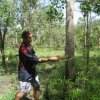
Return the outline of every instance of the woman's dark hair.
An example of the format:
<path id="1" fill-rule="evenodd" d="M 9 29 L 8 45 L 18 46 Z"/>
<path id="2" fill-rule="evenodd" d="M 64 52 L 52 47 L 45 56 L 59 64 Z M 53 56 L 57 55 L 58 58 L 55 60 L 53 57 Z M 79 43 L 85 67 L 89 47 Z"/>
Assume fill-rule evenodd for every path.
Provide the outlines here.
<path id="1" fill-rule="evenodd" d="M 22 36 L 20 36 L 24 39 L 28 38 L 28 37 L 31 33 L 28 31 L 23 31 Z"/>

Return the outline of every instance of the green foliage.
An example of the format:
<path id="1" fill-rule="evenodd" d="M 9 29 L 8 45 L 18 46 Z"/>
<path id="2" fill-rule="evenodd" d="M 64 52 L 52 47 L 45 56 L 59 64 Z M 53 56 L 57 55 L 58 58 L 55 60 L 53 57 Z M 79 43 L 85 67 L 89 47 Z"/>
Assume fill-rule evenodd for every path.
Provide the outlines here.
<path id="1" fill-rule="evenodd" d="M 44 57 L 55 56 L 53 55 L 58 56 L 63 56 L 64 54 L 64 50 L 63 52 L 62 48 L 57 48 L 59 49 L 53 48 L 41 48 L 43 47 L 39 48 L 37 47 L 36 46 L 35 51 L 38 51 L 35 53 L 39 56 L 37 57 Z M 45 52 L 45 56 L 44 54 Z"/>
<path id="2" fill-rule="evenodd" d="M 77 47 L 80 48 L 84 48 L 84 47 L 85 43 L 84 45 L 85 35 L 86 35 L 85 32 L 85 28 L 86 22 L 85 24 L 85 19 L 81 18 L 80 17 L 77 25 L 78 26 L 74 26 L 75 40 L 75 45 L 77 49 Z M 90 39 L 90 48 L 98 48 L 99 46 L 99 40 L 100 33 L 100 29 L 99 25 L 100 27 L 99 22 L 100 24 L 99 20 L 100 21 L 99 19 L 92 19 L 92 23 L 90 23 L 89 26 L 91 24 L 91 28 Z"/>
<path id="3" fill-rule="evenodd" d="M 82 9 L 82 13 L 83 11 L 85 15 L 83 16 L 85 16 L 89 13 L 87 12 L 91 12 L 92 9 L 90 4 L 90 0 L 88 0 L 84 1 L 82 4 L 81 2 L 80 8 Z"/>
<path id="4" fill-rule="evenodd" d="M 14 83 L 18 84 L 17 83 L 17 78 L 16 80 L 17 75 L 18 57 L 14 55 L 18 54 L 18 47 L 15 46 L 16 41 L 18 42 L 18 46 L 20 46 L 21 40 L 21 33 L 23 30 L 27 30 L 27 29 L 32 31 L 34 36 L 32 44 L 37 53 L 38 57 L 44 57 L 57 55 L 58 56 L 64 56 L 64 49 L 63 51 L 65 44 L 65 25 L 63 25 L 62 12 L 62 10 L 64 6 L 64 1 L 66 0 L 52 0 L 50 5 L 46 7 L 41 6 L 41 4 L 34 5 L 30 5 L 30 2 L 38 1 L 36 0 L 27 1 L 29 2 L 24 1 L 20 1 L 19 8 L 16 7 L 18 7 L 17 2 L 12 3 L 7 3 L 7 2 L 3 0 L 2 4 L 0 7 L 0 15 L 2 17 L 0 20 L 3 26 L 5 23 L 5 21 L 8 16 L 9 6 L 11 11 L 10 22 L 9 31 L 8 31 L 5 43 L 6 43 L 5 47 L 6 49 L 5 54 L 6 52 L 6 72 L 1 65 L 0 68 L 0 74 L 5 72 L 8 74 L 12 74 L 12 78 L 10 82 L 13 84 Z M 100 88 L 99 90 L 100 82 L 99 78 L 100 66 L 100 51 L 96 49 L 98 45 L 98 41 L 100 30 L 100 26 L 99 28 L 100 23 L 99 20 L 93 22 L 93 26 L 91 37 L 91 41 L 94 48 L 95 49 L 91 49 L 90 54 L 89 70 L 86 76 L 85 73 L 85 68 L 86 70 L 85 59 L 83 53 L 84 52 L 83 48 L 84 44 L 84 30 L 85 20 L 80 18 L 78 26 L 74 27 L 76 48 L 77 53 L 76 51 L 75 55 L 76 57 L 75 61 L 75 65 L 77 69 L 77 77 L 75 83 L 71 81 L 64 78 L 64 70 L 65 62 L 64 60 L 60 60 L 56 63 L 52 62 L 43 64 L 37 66 L 38 71 L 39 71 L 41 86 L 42 87 L 41 92 L 41 98 L 50 98 L 45 100 L 47 100 L 51 99 L 52 100 L 63 100 L 65 97 L 65 100 L 99 100 L 100 96 L 99 98 Z M 93 11 L 94 11 L 99 14 L 99 0 L 87 0 L 81 4 L 82 11 L 87 14 L 88 12 Z M 16 90 L 15 88 L 10 88 L 5 94 L 2 98 L 1 100 L 13 100 L 14 96 L 15 96 Z M 10 6 L 13 4 L 14 8 Z M 1 54 L 0 56 L 0 63 L 1 61 Z M 45 48 L 49 46 L 51 48 Z M 51 21 L 50 20 L 50 19 L 55 19 Z M 30 10 L 28 9 L 31 8 Z M 59 47 L 64 47 L 62 48 Z"/>
<path id="5" fill-rule="evenodd" d="M 93 11 L 97 13 L 98 14 L 100 14 L 100 0 L 92 0 L 93 4 L 92 2 L 93 6 Z"/>
<path id="6" fill-rule="evenodd" d="M 9 87 L 11 88 L 7 89 L 4 96 L 0 97 L 0 100 L 14 100 L 16 92 L 17 92 L 14 87 Z"/>
<path id="7" fill-rule="evenodd" d="M 48 17 L 47 15 L 47 20 L 51 21 L 55 21 L 60 20 L 61 21 L 63 17 L 62 9 L 63 10 L 64 9 L 64 5 L 65 1 L 63 0 L 51 0 L 51 4 L 50 4 L 48 9 L 46 13 L 47 13 Z"/>
<path id="8" fill-rule="evenodd" d="M 21 42 L 22 24 L 22 23 L 24 24 L 23 29 L 24 30 L 30 30 L 30 27 L 34 37 L 33 39 L 33 43 L 31 43 L 35 46 L 44 46 L 48 47 L 46 46 L 52 47 L 50 46 L 54 47 L 53 46 L 57 47 L 64 46 L 65 42 L 64 44 L 65 36 L 64 37 L 65 33 L 65 25 L 64 27 L 63 22 L 59 21 L 51 22 L 46 20 L 47 18 L 47 13 L 46 13 L 48 8 L 41 7 L 41 5 L 37 5 L 37 9 L 35 9 L 34 13 L 32 12 L 30 12 L 31 20 L 30 18 L 31 22 L 32 23 L 28 23 L 28 19 L 27 19 L 29 15 L 29 12 L 28 14 L 26 8 L 28 8 L 28 7 L 27 3 L 23 2 L 26 4 L 22 4 L 20 10 L 22 10 L 22 12 L 20 14 L 22 13 L 22 18 L 20 18 L 19 22 L 16 17 L 16 20 L 13 20 L 12 25 L 10 28 L 10 29 L 7 35 L 7 39 L 5 43 L 6 43 L 6 47 L 11 47 L 11 48 L 15 47 L 16 49 L 16 42 L 17 40 L 19 46 Z M 9 43 L 7 42 L 9 39 Z M 25 9 L 23 8 L 24 6 L 25 8 Z"/>
<path id="9" fill-rule="evenodd" d="M 15 6 L 12 1 L 6 0 L 2 0 L 0 4 L 0 18 L 1 26 L 5 25 L 6 23 L 6 21 L 9 17 L 9 22 L 10 20 L 9 25 L 11 25 L 13 21 L 12 21 L 15 17 L 14 13 L 15 15 L 14 11 L 16 10 L 13 8 L 12 9 L 12 4 L 14 8 Z M 2 29 L 2 28 L 1 27 L 1 29 Z"/>
<path id="10" fill-rule="evenodd" d="M 73 89 L 68 91 L 69 97 L 73 98 L 74 99 L 75 99 L 77 98 L 78 100 L 79 96 L 80 98 L 83 93 L 82 89 L 78 88 L 74 89 L 76 88 Z"/>
<path id="11" fill-rule="evenodd" d="M 49 98 L 51 100 L 60 100 L 65 98 L 65 100 L 99 100 L 99 91 L 100 91 L 99 87 L 100 83 L 99 76 L 98 77 L 100 70 L 99 68 L 100 64 L 98 58 L 100 54 L 98 50 L 91 50 L 90 55 L 91 55 L 90 58 L 90 66 L 87 76 L 85 73 L 85 67 L 84 60 L 82 55 L 82 51 L 78 52 L 77 57 L 75 61 L 76 62 L 75 65 L 77 68 L 77 75 L 76 80 L 77 81 L 73 82 L 69 80 L 66 80 L 63 75 L 63 71 L 62 68 L 64 68 L 64 62 L 62 61 L 57 62 L 57 65 L 54 65 L 58 67 L 53 68 L 53 70 L 52 71 L 48 70 L 48 74 L 44 73 L 46 74 L 46 79 L 40 81 L 44 82 L 41 84 L 45 84 L 45 91 L 43 91 L 44 97 L 45 98 Z M 49 64 L 48 66 L 50 66 Z M 45 71 L 47 71 L 46 69 Z"/>
<path id="12" fill-rule="evenodd" d="M 88 13 L 93 11 L 94 12 L 98 14 L 100 14 L 100 0 L 85 0 L 81 3 L 80 7 L 81 9 L 84 14 L 85 17 Z"/>
<path id="13" fill-rule="evenodd" d="M 99 65 L 100 67 L 99 59 L 100 54 L 99 50 L 96 50 L 92 49 L 90 53 L 90 64 L 89 71 L 87 75 L 85 75 L 85 67 L 84 60 L 82 55 L 82 51 L 78 50 L 80 51 L 77 50 L 76 56 L 75 65 L 77 68 L 77 75 L 76 80 L 77 81 L 73 82 L 69 80 L 66 80 L 64 77 L 64 60 L 60 60 L 54 63 L 55 62 L 51 62 L 40 64 L 37 67 L 37 71 L 38 69 L 41 85 L 41 91 L 40 100 L 61 100 L 65 98 L 65 100 L 99 100 L 100 97 L 99 96 L 100 89 L 99 88 L 100 84 L 99 75 L 100 70 Z M 7 68 L 8 74 L 12 74 L 11 77 L 12 77 L 10 81 L 12 85 L 13 84 L 18 84 L 17 81 L 19 81 L 15 78 L 17 78 L 16 70 L 17 72 L 17 66 L 18 62 L 16 58 L 11 57 L 7 62 Z M 42 49 L 36 49 L 38 55 L 41 57 L 44 55 L 46 57 L 51 55 L 52 57 L 56 52 L 56 54 L 62 56 L 60 55 L 64 52 L 59 51 L 59 52 L 54 49 L 55 50 L 44 49 L 40 48 Z M 16 91 L 16 87 L 13 85 L 14 88 L 9 88 L 2 98 L 0 100 L 13 100 L 14 96 L 18 89 L 18 86 Z M 10 49 L 8 53 L 9 55 L 10 53 Z M 49 52 L 47 54 L 47 51 L 51 51 Z M 45 55 L 42 53 L 45 52 Z M 48 98 L 50 99 L 45 99 Z"/>

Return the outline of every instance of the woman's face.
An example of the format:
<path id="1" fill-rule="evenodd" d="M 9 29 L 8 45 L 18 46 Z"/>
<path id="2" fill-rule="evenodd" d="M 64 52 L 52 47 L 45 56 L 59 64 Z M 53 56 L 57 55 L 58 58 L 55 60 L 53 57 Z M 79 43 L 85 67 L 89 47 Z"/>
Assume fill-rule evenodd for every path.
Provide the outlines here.
<path id="1" fill-rule="evenodd" d="M 32 32 L 31 34 L 29 34 L 28 38 L 28 42 L 31 42 L 33 38 Z"/>

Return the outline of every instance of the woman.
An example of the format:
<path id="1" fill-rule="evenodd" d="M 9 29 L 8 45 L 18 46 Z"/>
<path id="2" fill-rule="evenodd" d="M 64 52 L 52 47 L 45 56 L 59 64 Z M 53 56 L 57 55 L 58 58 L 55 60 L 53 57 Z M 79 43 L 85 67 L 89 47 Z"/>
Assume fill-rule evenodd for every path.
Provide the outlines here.
<path id="1" fill-rule="evenodd" d="M 34 100 L 39 100 L 39 90 L 40 86 L 38 76 L 36 69 L 36 66 L 38 63 L 50 61 L 55 61 L 59 59 L 57 57 L 41 58 L 37 58 L 37 55 L 36 57 L 35 52 L 32 47 L 30 43 L 31 43 L 32 39 L 32 33 L 28 31 L 23 31 L 22 36 L 23 41 L 19 49 L 19 59 L 18 74 L 18 78 L 20 82 L 20 90 L 16 95 L 15 100 L 21 100 L 30 90 L 32 85 L 34 93 Z"/>

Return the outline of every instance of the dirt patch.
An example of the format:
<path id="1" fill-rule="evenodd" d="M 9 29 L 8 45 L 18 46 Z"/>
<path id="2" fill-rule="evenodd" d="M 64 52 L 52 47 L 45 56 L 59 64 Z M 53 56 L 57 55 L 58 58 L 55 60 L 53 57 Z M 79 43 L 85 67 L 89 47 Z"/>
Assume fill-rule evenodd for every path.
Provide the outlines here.
<path id="1" fill-rule="evenodd" d="M 11 83 L 11 76 L 7 75 L 6 76 L 2 75 L 4 76 L 0 75 L 0 97 L 3 96 L 6 91 L 11 85 L 10 81 Z"/>

